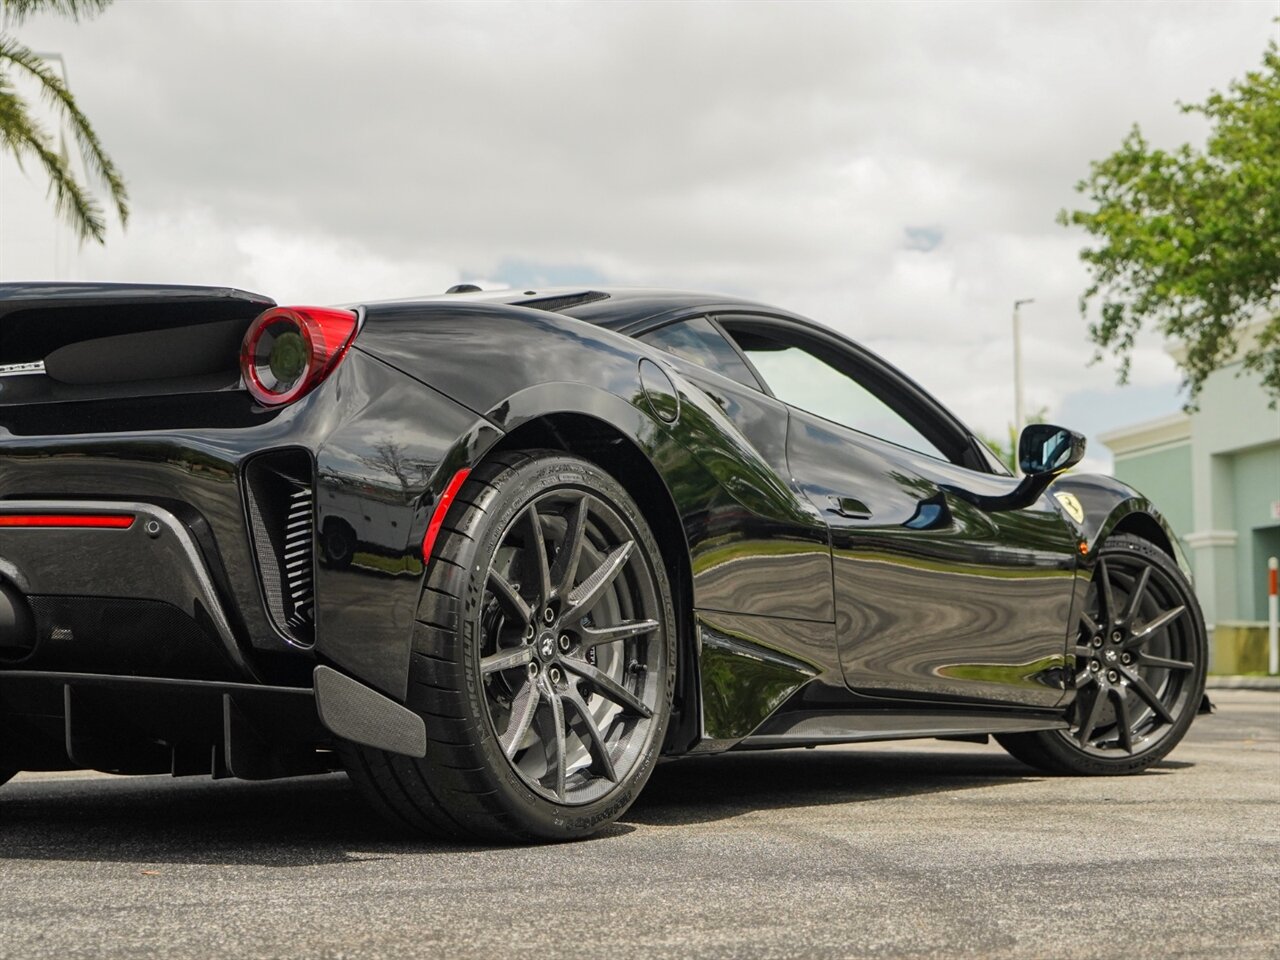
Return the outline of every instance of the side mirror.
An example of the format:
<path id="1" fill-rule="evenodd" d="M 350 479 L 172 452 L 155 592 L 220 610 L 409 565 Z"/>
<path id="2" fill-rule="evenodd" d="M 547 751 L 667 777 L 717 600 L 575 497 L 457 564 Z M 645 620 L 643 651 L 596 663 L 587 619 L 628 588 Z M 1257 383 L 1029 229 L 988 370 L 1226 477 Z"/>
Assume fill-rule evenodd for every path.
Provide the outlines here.
<path id="1" fill-rule="evenodd" d="M 1028 477 L 1053 476 L 1079 463 L 1086 451 L 1086 438 L 1082 435 L 1062 427 L 1046 424 L 1032 424 L 1024 427 L 1019 440 L 1019 467 Z"/>
<path id="2" fill-rule="evenodd" d="M 1024 475 L 1013 489 L 1006 493 L 996 496 L 978 494 L 955 487 L 945 487 L 948 491 L 983 509 L 994 511 L 1022 509 L 1036 502 L 1052 482 L 1055 476 L 1080 462 L 1086 450 L 1086 440 L 1084 436 L 1068 429 L 1048 424 L 1032 424 L 1024 428 L 1019 439 L 1019 465 Z"/>

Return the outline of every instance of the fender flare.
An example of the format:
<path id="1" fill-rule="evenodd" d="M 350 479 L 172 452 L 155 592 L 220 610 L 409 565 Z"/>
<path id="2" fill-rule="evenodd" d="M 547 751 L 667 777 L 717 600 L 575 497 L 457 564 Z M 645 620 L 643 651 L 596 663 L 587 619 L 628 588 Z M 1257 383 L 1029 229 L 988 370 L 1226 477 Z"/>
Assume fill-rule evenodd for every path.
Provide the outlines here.
<path id="1" fill-rule="evenodd" d="M 1135 514 L 1140 514 L 1157 524 L 1166 537 L 1172 549 L 1173 558 L 1188 580 L 1192 580 L 1192 568 L 1178 537 L 1160 511 L 1146 498 L 1136 494 L 1117 503 L 1098 525 L 1096 530 L 1088 539 L 1090 556 L 1094 553 L 1108 537 L 1112 535 L 1125 519 Z"/>
<path id="2" fill-rule="evenodd" d="M 1103 542 L 1131 517 L 1141 516 L 1145 523 L 1154 524 L 1168 542 L 1173 558 L 1184 574 L 1190 579 L 1191 568 L 1177 536 L 1163 515 L 1148 498 L 1127 484 L 1110 476 L 1083 474 L 1066 474 L 1057 479 L 1048 491 L 1065 520 L 1077 530 L 1081 543 L 1081 566 L 1091 571 L 1097 551 Z"/>

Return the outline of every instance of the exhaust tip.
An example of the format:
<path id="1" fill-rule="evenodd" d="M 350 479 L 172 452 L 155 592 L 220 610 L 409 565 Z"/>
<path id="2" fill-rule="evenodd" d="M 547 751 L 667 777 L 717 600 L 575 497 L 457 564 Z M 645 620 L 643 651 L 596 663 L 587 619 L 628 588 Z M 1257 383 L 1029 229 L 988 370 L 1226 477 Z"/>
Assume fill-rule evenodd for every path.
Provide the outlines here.
<path id="1" fill-rule="evenodd" d="M 37 641 L 35 621 L 29 602 L 23 593 L 9 581 L 0 578 L 0 661 L 15 662 L 26 658 L 34 652 Z"/>

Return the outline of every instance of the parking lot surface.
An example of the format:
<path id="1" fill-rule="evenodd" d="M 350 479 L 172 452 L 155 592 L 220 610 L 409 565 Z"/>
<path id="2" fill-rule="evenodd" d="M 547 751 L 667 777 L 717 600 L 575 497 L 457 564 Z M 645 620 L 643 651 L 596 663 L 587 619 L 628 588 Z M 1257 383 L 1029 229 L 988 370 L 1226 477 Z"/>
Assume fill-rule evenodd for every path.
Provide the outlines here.
<path id="1" fill-rule="evenodd" d="M 663 765 L 625 820 L 589 842 L 523 849 L 456 848 L 400 839 L 370 814 L 342 775 L 262 784 L 69 774 L 21 776 L 0 790 L 0 958 L 148 957 L 714 957 L 1280 957 L 1280 694 L 1264 690 L 1215 691 L 1219 714 L 1200 718 L 1170 759 L 1138 778 L 1075 779 L 1040 776 L 992 746 L 925 741 L 686 760 Z"/>

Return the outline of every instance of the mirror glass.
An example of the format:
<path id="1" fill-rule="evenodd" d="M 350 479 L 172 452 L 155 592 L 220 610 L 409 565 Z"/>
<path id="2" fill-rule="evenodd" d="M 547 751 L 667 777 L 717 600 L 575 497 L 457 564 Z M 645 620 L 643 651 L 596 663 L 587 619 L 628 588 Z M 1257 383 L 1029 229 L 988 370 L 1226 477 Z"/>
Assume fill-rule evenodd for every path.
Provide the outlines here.
<path id="1" fill-rule="evenodd" d="M 1019 464 L 1023 472 L 1029 475 L 1061 472 L 1081 461 L 1085 451 L 1085 439 L 1082 435 L 1068 429 L 1048 424 L 1032 424 L 1024 428 L 1019 441 Z"/>

